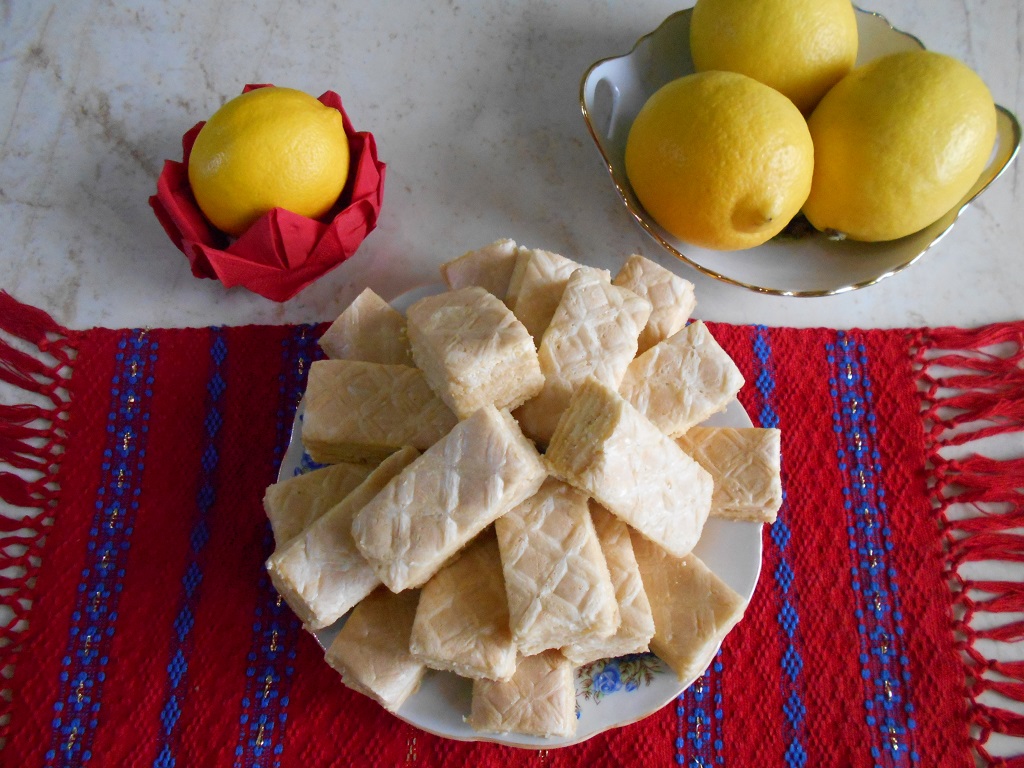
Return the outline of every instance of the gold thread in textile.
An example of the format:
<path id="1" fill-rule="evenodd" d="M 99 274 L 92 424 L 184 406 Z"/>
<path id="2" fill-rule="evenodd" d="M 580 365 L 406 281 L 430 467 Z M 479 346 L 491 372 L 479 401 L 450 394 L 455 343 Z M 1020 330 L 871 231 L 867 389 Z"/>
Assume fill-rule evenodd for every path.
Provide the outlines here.
<path id="1" fill-rule="evenodd" d="M 416 735 L 412 735 L 407 742 L 407 746 L 406 765 L 417 761 Z"/>

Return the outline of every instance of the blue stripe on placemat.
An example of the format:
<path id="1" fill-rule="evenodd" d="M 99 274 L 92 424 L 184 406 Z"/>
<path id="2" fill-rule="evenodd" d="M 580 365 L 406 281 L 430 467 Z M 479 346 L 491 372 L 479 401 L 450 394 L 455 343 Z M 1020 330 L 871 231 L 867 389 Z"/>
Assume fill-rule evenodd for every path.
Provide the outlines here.
<path id="1" fill-rule="evenodd" d="M 870 750 L 877 765 L 896 766 L 917 765 L 919 760 L 914 743 L 915 722 L 909 689 L 911 678 L 905 644 L 896 571 L 887 563 L 892 547 L 879 453 L 875 439 L 876 431 L 872 389 L 865 346 L 840 330 L 835 343 L 825 345 L 832 371 L 829 383 L 834 406 L 833 417 L 839 467 L 844 476 L 843 490 L 860 648 L 860 661 L 864 692 L 865 721 L 876 737 Z"/>
<path id="2" fill-rule="evenodd" d="M 87 564 L 81 573 L 65 656 L 62 660 L 58 695 L 54 703 L 49 748 L 45 755 L 45 766 L 85 765 L 92 759 L 91 749 L 101 706 L 109 648 L 115 633 L 124 568 L 132 537 L 145 464 L 152 391 L 151 367 L 157 358 L 158 346 L 143 329 L 125 332 L 118 340 L 107 425 L 107 439 L 103 453 L 102 472 L 87 542 Z"/>
<path id="3" fill-rule="evenodd" d="M 279 765 L 284 740 L 290 686 L 300 623 L 275 590 L 261 562 L 259 573 L 259 596 L 252 627 L 253 633 L 246 669 L 246 689 L 241 702 L 240 731 L 235 750 L 235 768 L 250 768 Z M 277 441 L 274 456 L 275 474 L 286 449 L 296 409 L 305 387 L 309 366 L 318 354 L 315 326 L 298 326 L 294 334 L 282 342 L 282 372 L 279 376 L 279 404 L 277 414 Z M 271 526 L 266 522 L 262 551 L 271 552 L 274 543 Z"/>
<path id="4" fill-rule="evenodd" d="M 188 666 L 192 648 L 191 632 L 194 625 L 194 612 L 198 604 L 203 578 L 206 545 L 209 539 L 209 513 L 216 501 L 215 474 L 219 464 L 220 433 L 223 420 L 221 399 L 226 386 L 223 371 L 228 352 L 223 328 L 211 328 L 212 339 L 210 347 L 210 374 L 207 384 L 203 442 L 200 462 L 195 521 L 191 530 L 187 564 L 182 578 L 178 612 L 172 626 L 171 656 L 167 666 L 167 683 L 160 715 L 161 729 L 159 733 L 160 745 L 154 764 L 157 768 L 173 768 L 176 764 L 175 746 L 181 714 L 181 704 L 187 685 Z"/>
<path id="5" fill-rule="evenodd" d="M 723 720 L 721 678 L 723 667 L 721 661 L 721 649 L 715 655 L 712 665 L 692 684 L 677 697 L 677 714 L 678 718 L 675 762 L 688 768 L 712 768 L 724 764 L 723 750 Z"/>
<path id="6" fill-rule="evenodd" d="M 770 527 L 768 539 L 775 548 L 777 564 L 772 576 L 779 605 L 777 620 L 786 649 L 783 653 L 781 682 L 783 687 L 784 742 L 787 746 L 784 755 L 788 767 L 803 768 L 807 761 L 805 746 L 805 718 L 806 710 L 803 698 L 803 642 L 800 631 L 799 596 L 794 585 L 794 575 L 789 552 L 791 533 L 788 523 L 788 511 L 784 496 L 776 521 Z M 778 428 L 780 419 L 774 409 L 774 401 L 776 385 L 768 327 L 762 325 L 754 326 L 753 348 L 759 367 L 755 380 L 755 388 L 759 396 L 761 405 L 757 420 L 760 427 Z"/>

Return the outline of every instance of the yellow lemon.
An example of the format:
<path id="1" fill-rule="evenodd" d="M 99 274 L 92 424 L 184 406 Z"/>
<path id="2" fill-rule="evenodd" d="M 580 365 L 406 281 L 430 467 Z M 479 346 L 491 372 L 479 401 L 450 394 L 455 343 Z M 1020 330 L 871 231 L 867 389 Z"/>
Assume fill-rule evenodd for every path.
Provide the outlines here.
<path id="1" fill-rule="evenodd" d="M 268 87 L 252 90 L 227 102 L 209 120 L 199 132 L 189 158 L 188 175 L 198 206 L 217 228 L 237 236 L 268 210 L 278 207 L 312 218 L 323 216 L 336 202 L 346 182 L 349 166 L 349 147 L 340 112 L 325 106 L 308 94 L 289 88 Z"/>
<path id="2" fill-rule="evenodd" d="M 882 57 L 854 70 L 828 93 L 808 121 L 815 148 L 815 162 L 812 188 L 803 210 L 810 223 L 820 230 L 832 230 L 859 241 L 894 240 L 926 227 L 958 203 L 976 181 L 989 159 L 996 135 L 996 110 L 991 96 L 982 79 L 958 60 L 935 52 L 917 50 Z"/>
<path id="3" fill-rule="evenodd" d="M 697 0 L 692 13 L 690 28 L 691 53 L 697 71 L 724 70 L 746 74 L 774 88 L 790 98 L 806 116 L 824 94 L 854 67 L 858 46 L 856 14 L 850 0 Z"/>
<path id="4" fill-rule="evenodd" d="M 626 172 L 635 194 L 649 213 L 665 230 L 687 243 L 718 250 L 733 250 L 758 246 L 782 230 L 802 206 L 810 188 L 813 164 L 813 146 L 804 118 L 791 101 L 774 90 L 746 76 L 728 72 L 706 72 L 685 76 L 663 86 L 649 98 L 635 119 L 628 135 L 625 154 Z"/>

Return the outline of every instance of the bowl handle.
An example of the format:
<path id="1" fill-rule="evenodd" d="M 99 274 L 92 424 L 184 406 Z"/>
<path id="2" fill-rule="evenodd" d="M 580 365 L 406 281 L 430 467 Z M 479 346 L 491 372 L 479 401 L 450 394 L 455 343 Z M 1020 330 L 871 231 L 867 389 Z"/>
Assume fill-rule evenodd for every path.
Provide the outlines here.
<path id="1" fill-rule="evenodd" d="M 620 94 L 619 89 L 612 79 L 606 76 L 598 66 L 584 81 L 583 94 L 583 104 L 586 118 L 595 133 L 605 140 L 611 139 L 619 116 Z"/>

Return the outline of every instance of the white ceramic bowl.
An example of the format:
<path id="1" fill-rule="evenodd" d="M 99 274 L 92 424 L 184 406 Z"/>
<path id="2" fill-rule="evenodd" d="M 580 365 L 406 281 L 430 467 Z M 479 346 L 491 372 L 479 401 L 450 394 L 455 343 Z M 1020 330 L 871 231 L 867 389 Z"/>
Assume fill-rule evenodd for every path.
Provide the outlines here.
<path id="1" fill-rule="evenodd" d="M 689 27 L 692 8 L 670 15 L 655 31 L 641 38 L 627 55 L 600 60 L 588 69 L 581 82 L 580 99 L 583 116 L 625 206 L 646 232 L 668 252 L 710 277 L 764 294 L 808 297 L 833 295 L 869 286 L 912 265 L 949 231 L 964 208 L 1001 174 L 1017 153 L 1022 131 L 1014 115 L 1003 107 L 997 106 L 997 139 L 990 160 L 980 177 L 963 199 L 935 223 L 916 233 L 897 240 L 879 243 L 830 240 L 822 233 L 811 230 L 799 237 L 782 235 L 756 248 L 727 252 L 700 248 L 673 238 L 649 216 L 632 191 L 626 175 L 624 159 L 626 141 L 633 120 L 648 98 L 665 83 L 694 71 L 689 46 Z M 890 53 L 925 48 L 917 38 L 893 28 L 883 16 L 857 9 L 859 43 L 857 65 Z"/>

